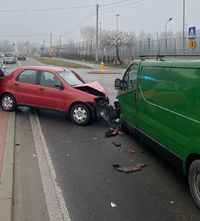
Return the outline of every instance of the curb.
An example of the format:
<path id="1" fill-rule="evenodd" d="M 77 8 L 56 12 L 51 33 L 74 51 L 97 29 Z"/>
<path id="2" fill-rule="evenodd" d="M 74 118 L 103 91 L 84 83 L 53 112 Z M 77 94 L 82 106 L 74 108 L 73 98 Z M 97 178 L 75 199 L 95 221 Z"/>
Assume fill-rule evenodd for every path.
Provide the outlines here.
<path id="1" fill-rule="evenodd" d="M 125 71 L 123 70 L 108 70 L 104 69 L 106 70 L 94 70 L 87 72 L 90 74 L 124 74 Z"/>
<path id="2" fill-rule="evenodd" d="M 0 188 L 0 212 L 1 220 L 7 221 L 11 221 L 12 220 L 12 216 L 13 196 L 13 187 L 14 159 L 14 150 L 15 130 L 15 113 L 9 113 L 9 117 L 7 133 L 5 148 L 3 164 L 1 181 Z"/>

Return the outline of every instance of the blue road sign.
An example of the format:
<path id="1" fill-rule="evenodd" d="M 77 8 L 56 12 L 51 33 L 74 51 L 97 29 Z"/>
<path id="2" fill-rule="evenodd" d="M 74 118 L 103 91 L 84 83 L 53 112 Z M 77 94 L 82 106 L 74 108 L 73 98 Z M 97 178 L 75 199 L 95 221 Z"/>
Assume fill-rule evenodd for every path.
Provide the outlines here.
<path id="1" fill-rule="evenodd" d="M 196 39 L 196 27 L 189 27 L 188 32 L 188 39 Z"/>

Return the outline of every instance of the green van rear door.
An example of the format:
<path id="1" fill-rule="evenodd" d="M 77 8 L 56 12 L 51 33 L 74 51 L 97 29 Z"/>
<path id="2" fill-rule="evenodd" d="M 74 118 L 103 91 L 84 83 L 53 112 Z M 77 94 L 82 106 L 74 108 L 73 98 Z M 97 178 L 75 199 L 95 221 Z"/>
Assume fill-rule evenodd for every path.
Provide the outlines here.
<path id="1" fill-rule="evenodd" d="M 137 118 L 136 120 L 137 105 L 137 101 L 136 103 L 137 97 L 136 98 L 137 92 L 137 85 L 138 69 L 139 65 L 135 63 L 131 64 L 133 65 L 130 65 L 125 74 L 122 80 L 122 91 L 119 93 L 118 98 L 122 115 L 123 120 L 124 120 L 129 123 L 130 123 L 135 126 L 136 126 Z"/>

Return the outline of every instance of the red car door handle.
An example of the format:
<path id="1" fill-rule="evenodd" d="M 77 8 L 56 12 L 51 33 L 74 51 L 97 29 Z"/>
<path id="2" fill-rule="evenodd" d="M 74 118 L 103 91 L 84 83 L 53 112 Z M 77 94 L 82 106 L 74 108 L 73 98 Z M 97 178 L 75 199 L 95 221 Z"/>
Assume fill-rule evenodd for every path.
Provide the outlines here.
<path id="1" fill-rule="evenodd" d="M 44 91 L 44 88 L 39 88 L 39 91 Z"/>
<path id="2" fill-rule="evenodd" d="M 18 83 L 14 83 L 14 86 L 19 86 L 19 84 Z"/>

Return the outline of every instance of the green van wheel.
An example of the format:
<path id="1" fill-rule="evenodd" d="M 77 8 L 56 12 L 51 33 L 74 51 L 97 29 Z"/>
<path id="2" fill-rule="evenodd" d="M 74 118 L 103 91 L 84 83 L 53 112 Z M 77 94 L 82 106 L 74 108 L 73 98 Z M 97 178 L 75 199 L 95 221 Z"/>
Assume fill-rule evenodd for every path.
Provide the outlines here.
<path id="1" fill-rule="evenodd" d="M 188 178 L 190 190 L 192 197 L 196 204 L 199 209 L 200 209 L 200 160 L 196 160 L 190 165 Z"/>

